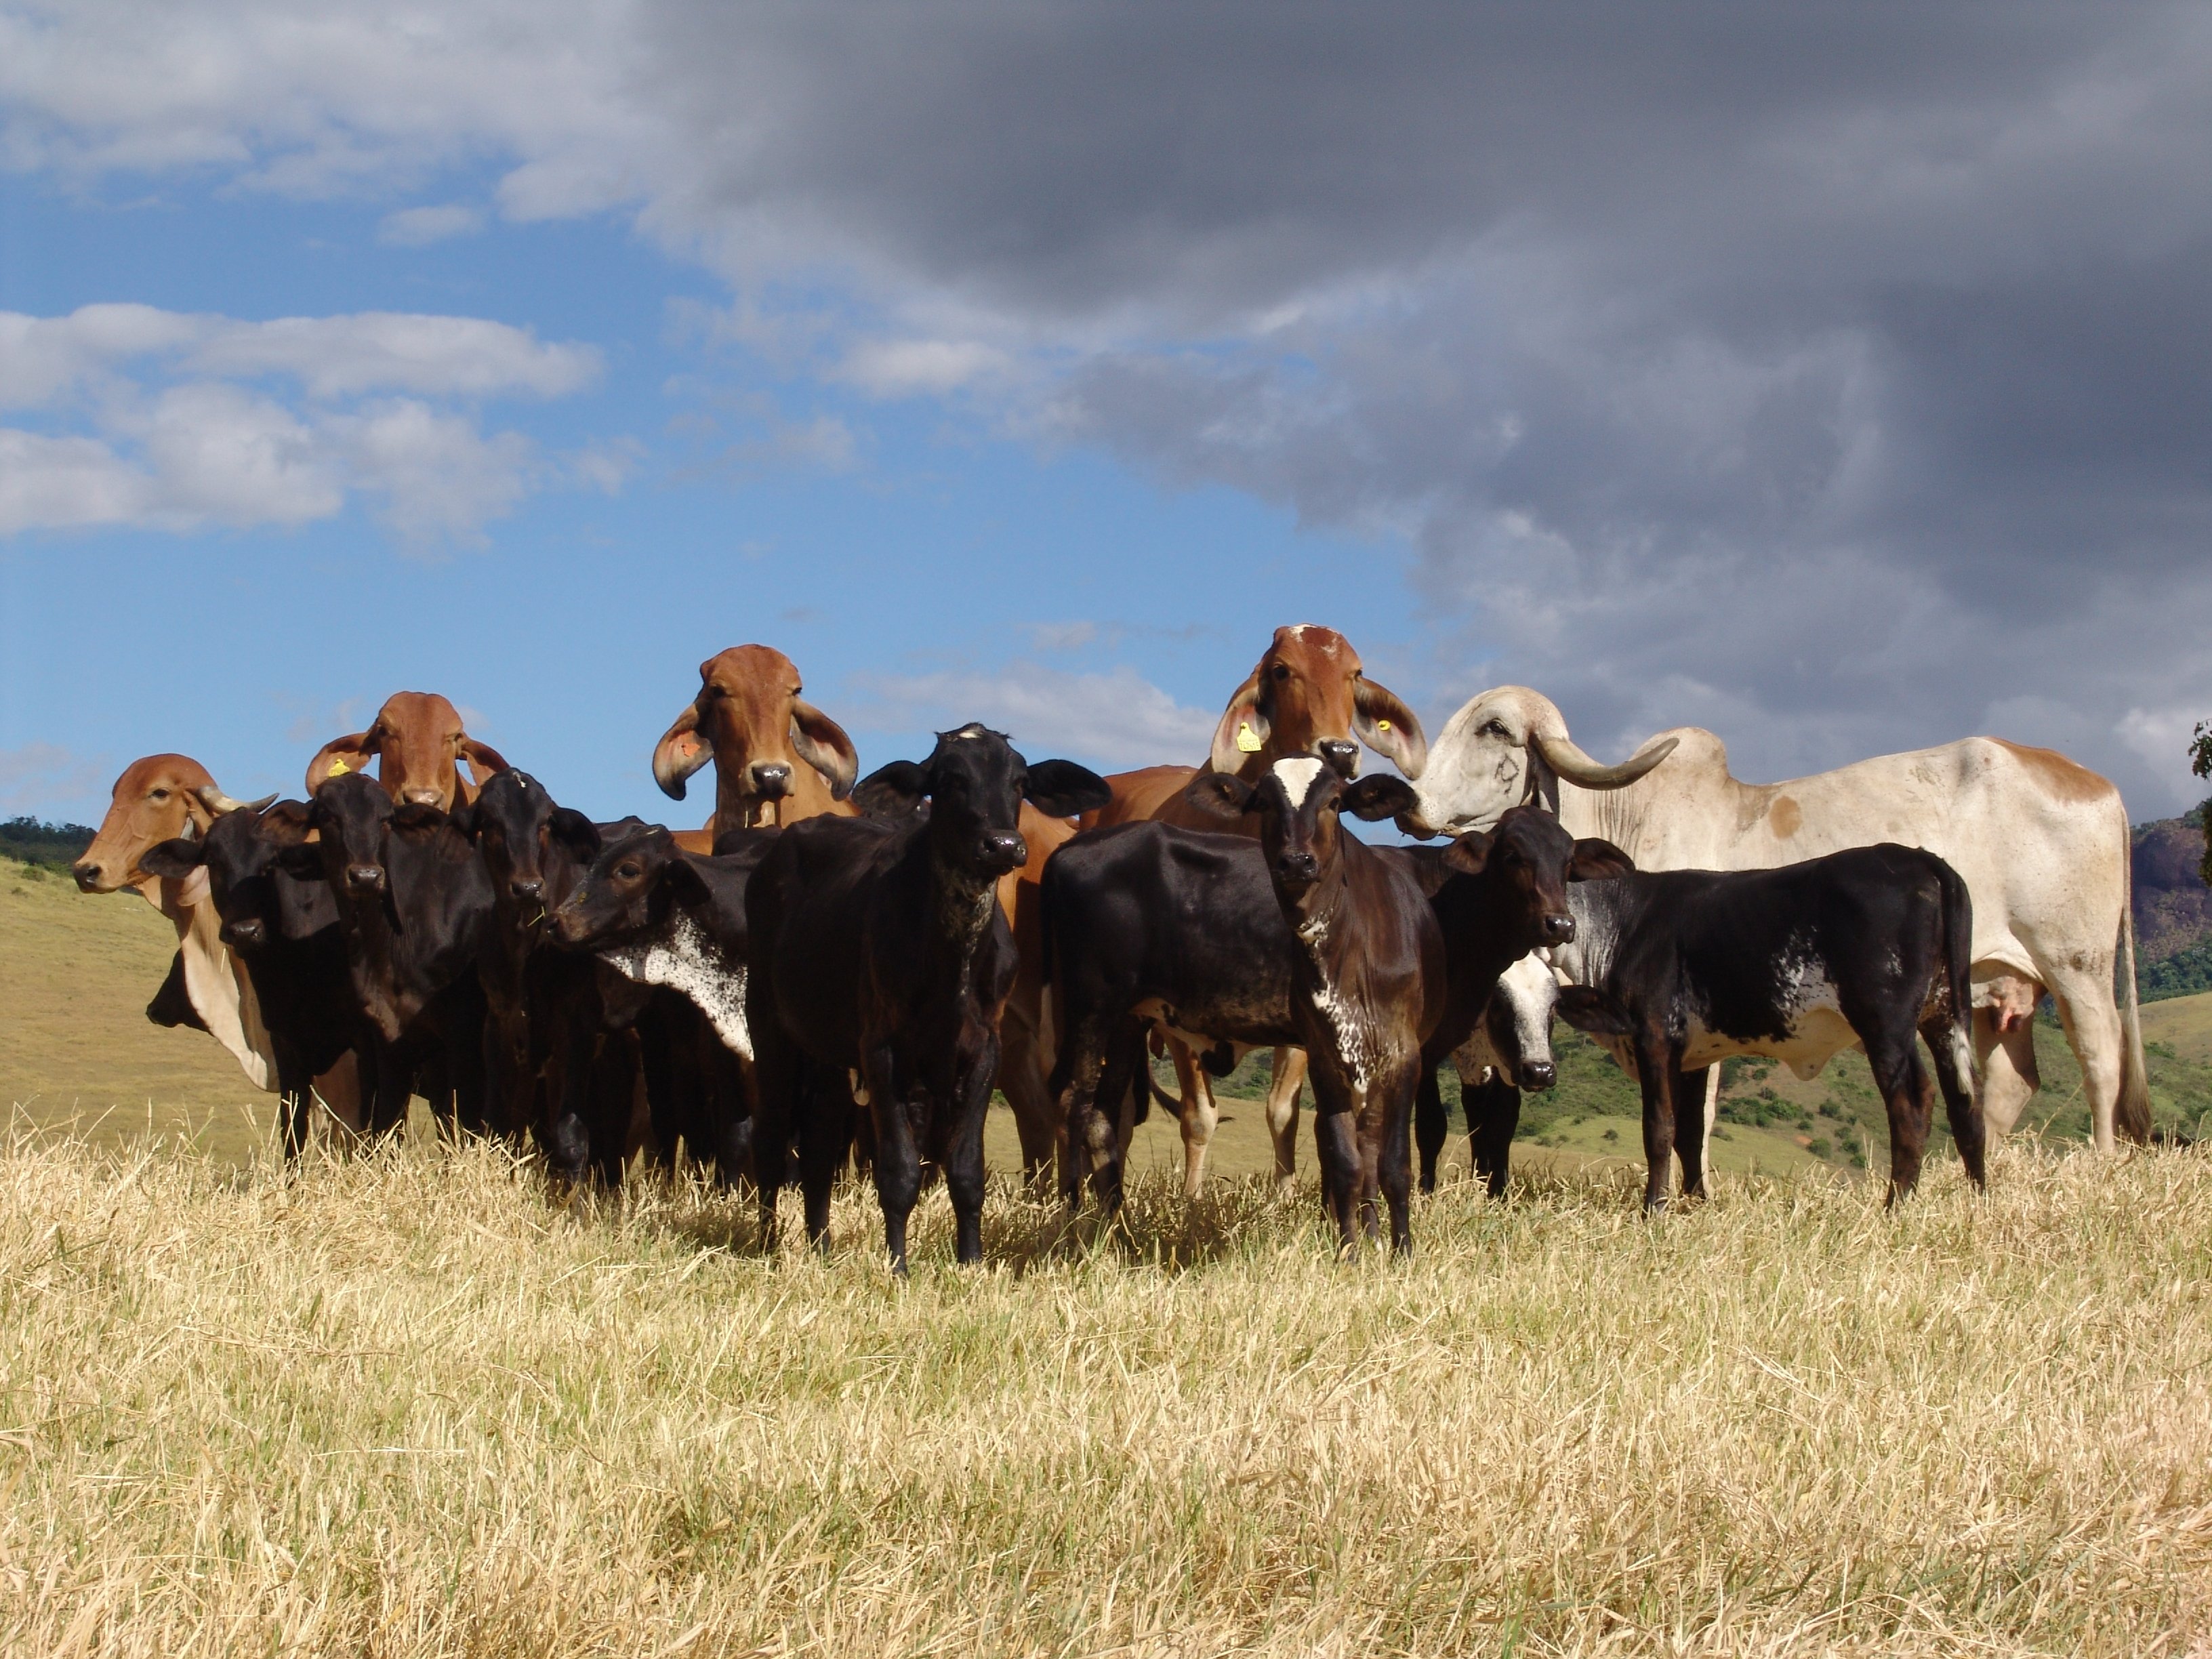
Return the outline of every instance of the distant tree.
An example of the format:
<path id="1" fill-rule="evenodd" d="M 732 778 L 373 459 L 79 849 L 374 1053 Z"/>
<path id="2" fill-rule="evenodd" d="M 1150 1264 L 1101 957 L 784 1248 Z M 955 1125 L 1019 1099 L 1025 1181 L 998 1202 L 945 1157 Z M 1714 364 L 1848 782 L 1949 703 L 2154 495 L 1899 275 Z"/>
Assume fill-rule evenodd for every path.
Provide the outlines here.
<path id="1" fill-rule="evenodd" d="M 2200 722 L 2196 727 L 2191 747 L 2192 771 L 2197 777 L 2212 779 L 2212 722 Z M 2200 807 L 2208 848 L 2199 871 L 2208 884 L 2212 884 L 2212 811 Z M 2207 801 L 2206 807 L 2212 807 L 2212 801 Z"/>

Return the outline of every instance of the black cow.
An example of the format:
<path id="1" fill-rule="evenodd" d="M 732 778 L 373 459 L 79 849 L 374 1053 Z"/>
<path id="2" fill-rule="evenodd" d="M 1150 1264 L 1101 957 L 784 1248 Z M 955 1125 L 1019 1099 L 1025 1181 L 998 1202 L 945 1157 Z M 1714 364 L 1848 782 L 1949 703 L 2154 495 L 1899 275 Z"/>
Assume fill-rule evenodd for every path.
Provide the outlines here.
<path id="1" fill-rule="evenodd" d="M 672 1161 L 678 1138 L 725 1182 L 746 1169 L 751 1151 L 752 1113 L 749 1076 L 754 1053 L 745 1009 L 749 951 L 745 884 L 778 832 L 769 829 L 726 832 L 712 857 L 685 852 L 665 827 L 641 829 L 605 846 L 553 915 L 556 939 L 650 994 L 639 999 L 654 1134 L 664 1158 Z"/>
<path id="2" fill-rule="evenodd" d="M 1559 988 L 1544 957 L 1533 953 L 1511 965 L 1500 976 L 1476 1034 L 1451 1053 L 1468 1130 L 1473 1170 L 1493 1198 L 1504 1197 L 1509 1178 L 1510 1146 L 1518 1124 L 1523 1091 L 1553 1088 L 1558 1073 L 1549 1036 Z M 1420 1188 L 1425 1194 L 1435 1189 L 1437 1162 L 1448 1134 L 1448 1118 L 1437 1083 L 1437 1066 L 1426 1065 L 1416 1104 L 1415 1131 Z"/>
<path id="3" fill-rule="evenodd" d="M 264 801 L 217 815 L 204 839 L 174 839 L 153 847 L 139 861 L 147 872 L 181 879 L 204 869 L 221 922 L 221 938 L 245 963 L 276 1061 L 280 1136 L 287 1158 L 296 1157 L 304 1146 L 313 1079 L 335 1066 L 349 1048 L 355 1053 L 364 1098 L 374 1090 L 382 1044 L 354 998 L 336 906 L 320 876 L 299 879 L 283 866 L 284 854 L 305 843 L 309 816 L 306 803 Z"/>
<path id="4" fill-rule="evenodd" d="M 782 1146 L 796 1130 L 809 1238 L 825 1237 L 831 1180 L 851 1141 L 849 1073 L 859 1073 L 875 1137 L 872 1164 L 892 1262 L 904 1271 L 908 1216 L 920 1188 L 921 1148 L 944 1170 L 956 1217 L 956 1254 L 962 1263 L 980 1260 L 983 1121 L 999 1058 L 998 1023 L 1015 968 L 1015 945 L 994 893 L 998 878 L 1024 863 L 1028 849 L 1017 825 L 1022 799 L 1054 817 L 1103 807 L 1110 793 L 1098 775 L 1062 759 L 1028 764 L 1001 734 L 972 724 L 941 735 L 927 763 L 894 762 L 860 784 L 853 799 L 886 817 L 812 817 L 781 831 L 756 872 L 747 896 L 752 927 L 749 1002 L 761 1091 L 760 1146 Z M 781 1161 L 758 1158 L 764 1239 L 772 1238 Z M 927 813 L 896 809 L 927 799 Z"/>
<path id="5" fill-rule="evenodd" d="M 410 1090 L 418 1086 L 441 1117 L 471 1132 L 520 1127 L 487 1121 L 484 1055 L 485 998 L 476 971 L 495 919 L 489 877 L 475 848 L 445 811 L 420 803 L 394 804 L 381 785 L 358 772 L 325 781 L 315 792 L 307 818 L 319 840 L 285 850 L 281 859 L 291 872 L 323 878 L 335 902 L 356 1000 L 386 1044 L 368 1121 L 381 1132 L 403 1121 Z"/>
<path id="6" fill-rule="evenodd" d="M 1692 1089 L 1684 1073 L 1733 1054 L 1771 1055 L 1808 1078 L 1841 1048 L 1863 1043 L 1889 1117 L 1892 1156 L 1890 1201 L 1911 1192 L 1918 1176 L 1933 1104 L 1914 1035 L 1926 1038 L 1961 1158 L 1976 1185 L 1985 1182 L 1984 1126 L 1973 1085 L 1969 969 L 1972 913 L 1966 884 L 1945 861 L 1927 851 L 1885 843 L 1764 871 L 1639 872 L 1574 890 L 1577 941 L 1552 953 L 1554 966 L 1573 982 L 1560 992 L 1559 1017 L 1603 1041 L 1641 1083 L 1649 1210 L 1664 1207 L 1671 1154 L 1680 1153 L 1685 1196 L 1704 1195 L 1703 1122 L 1677 1136 L 1678 1115 L 1702 1111 L 1702 1089 Z"/>

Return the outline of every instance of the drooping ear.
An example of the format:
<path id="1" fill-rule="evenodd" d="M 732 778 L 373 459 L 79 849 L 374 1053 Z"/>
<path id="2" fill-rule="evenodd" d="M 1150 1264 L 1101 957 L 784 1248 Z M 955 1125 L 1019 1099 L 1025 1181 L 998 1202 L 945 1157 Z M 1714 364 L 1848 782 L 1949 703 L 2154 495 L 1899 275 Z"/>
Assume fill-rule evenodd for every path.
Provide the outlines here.
<path id="1" fill-rule="evenodd" d="M 603 842 L 594 822 L 575 809 L 556 807 L 548 820 L 548 833 L 554 844 L 579 863 L 587 865 L 598 857 Z"/>
<path id="2" fill-rule="evenodd" d="M 687 706 L 655 746 L 651 766 L 657 786 L 671 799 L 681 800 L 686 797 L 686 780 L 710 758 L 710 748 L 697 732 L 698 711 L 696 701 Z"/>
<path id="3" fill-rule="evenodd" d="M 1452 839 L 1443 854 L 1443 862 L 1449 867 L 1462 873 L 1479 876 L 1485 869 L 1492 844 L 1492 836 L 1483 831 L 1468 831 Z"/>
<path id="4" fill-rule="evenodd" d="M 1406 780 L 1387 774 L 1376 774 L 1361 779 L 1340 790 L 1338 804 L 1340 813 L 1348 812 L 1364 821 L 1375 822 L 1407 811 L 1418 804 L 1418 794 Z"/>
<path id="5" fill-rule="evenodd" d="M 712 889 L 695 862 L 701 856 L 679 850 L 661 866 L 659 880 L 669 892 L 673 902 L 690 907 L 712 900 Z"/>
<path id="6" fill-rule="evenodd" d="M 325 875 L 320 844 L 303 842 L 285 847 L 276 855 L 276 862 L 278 868 L 296 879 L 313 882 L 323 880 Z"/>
<path id="7" fill-rule="evenodd" d="M 1560 988 L 1555 1011 L 1559 1018 L 1575 1029 L 1594 1035 L 1620 1037 L 1631 1035 L 1632 1024 L 1626 1010 L 1613 999 L 1595 987 L 1569 986 Z"/>
<path id="8" fill-rule="evenodd" d="M 1029 765 L 1024 795 L 1041 813 L 1057 817 L 1070 817 L 1105 806 L 1111 800 L 1111 789 L 1103 778 L 1087 769 L 1064 759 L 1050 759 Z"/>
<path id="9" fill-rule="evenodd" d="M 446 816 L 452 825 L 473 843 L 477 839 L 481 827 L 481 821 L 474 803 L 459 803 Z"/>
<path id="10" fill-rule="evenodd" d="M 1567 880 L 1575 881 L 1604 879 L 1634 872 L 1636 866 L 1628 854 L 1610 842 L 1599 838 L 1577 839 L 1567 870 Z"/>
<path id="11" fill-rule="evenodd" d="M 323 745 L 308 765 L 306 775 L 306 792 L 311 795 L 330 778 L 364 769 L 369 758 L 380 753 L 380 740 L 374 729 L 336 738 Z"/>
<path id="12" fill-rule="evenodd" d="M 843 728 L 803 698 L 793 697 L 792 747 L 801 760 L 821 774 L 830 785 L 833 799 L 842 801 L 851 796 L 858 770 L 857 751 Z"/>
<path id="13" fill-rule="evenodd" d="M 438 807 L 418 802 L 405 802 L 394 808 L 390 821 L 396 828 L 412 832 L 423 832 L 434 830 L 448 822 L 452 816 Z"/>
<path id="14" fill-rule="evenodd" d="M 1419 778 L 1427 757 L 1427 743 L 1417 716 L 1394 693 L 1362 676 L 1354 684 L 1354 734 L 1369 748 L 1389 759 L 1407 778 Z"/>
<path id="15" fill-rule="evenodd" d="M 1234 693 L 1217 726 L 1210 750 L 1210 763 L 1216 774 L 1237 773 L 1252 755 L 1263 750 L 1270 732 L 1269 722 L 1258 707 L 1261 681 L 1256 665 L 1253 674 Z"/>
<path id="16" fill-rule="evenodd" d="M 179 837 L 165 841 L 147 849 L 137 860 L 138 868 L 150 875 L 181 880 L 190 878 L 202 866 L 206 845 L 200 840 Z"/>
<path id="17" fill-rule="evenodd" d="M 1184 799 L 1201 811 L 1225 820 L 1235 820 L 1251 810 L 1255 789 L 1233 772 L 1211 770 L 1197 773 L 1182 792 Z"/>
<path id="18" fill-rule="evenodd" d="M 508 765 L 498 751 L 477 740 L 465 734 L 459 742 L 459 752 L 467 764 L 473 784 L 479 788 L 497 773 L 508 769 Z"/>
<path id="19" fill-rule="evenodd" d="M 850 798 L 868 817 L 902 817 L 915 811 L 928 792 L 927 769 L 921 763 L 902 760 L 888 763 L 854 787 Z"/>

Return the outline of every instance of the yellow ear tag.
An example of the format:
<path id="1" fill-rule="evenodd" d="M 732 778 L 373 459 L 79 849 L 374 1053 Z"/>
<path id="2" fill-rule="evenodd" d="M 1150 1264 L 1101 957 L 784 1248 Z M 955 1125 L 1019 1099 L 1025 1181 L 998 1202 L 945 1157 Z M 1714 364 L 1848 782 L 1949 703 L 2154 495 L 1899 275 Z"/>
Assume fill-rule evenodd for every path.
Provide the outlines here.
<path id="1" fill-rule="evenodd" d="M 326 774 L 327 778 L 348 773 L 352 769 L 343 758 L 334 757 Z"/>
<path id="2" fill-rule="evenodd" d="M 1257 753 L 1263 748 L 1262 742 L 1254 732 L 1249 722 L 1240 722 L 1236 738 L 1237 747 L 1241 753 Z"/>
<path id="3" fill-rule="evenodd" d="M 1386 732 L 1391 729 L 1389 721 L 1386 719 L 1381 719 L 1376 721 L 1377 730 Z"/>

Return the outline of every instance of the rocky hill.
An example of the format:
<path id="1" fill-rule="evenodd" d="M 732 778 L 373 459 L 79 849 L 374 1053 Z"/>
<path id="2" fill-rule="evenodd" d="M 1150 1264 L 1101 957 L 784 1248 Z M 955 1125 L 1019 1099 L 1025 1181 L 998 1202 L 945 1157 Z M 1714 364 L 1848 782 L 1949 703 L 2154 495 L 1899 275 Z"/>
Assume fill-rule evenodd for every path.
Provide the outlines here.
<path id="1" fill-rule="evenodd" d="M 2133 904 L 2137 937 L 2139 984 L 2146 999 L 2187 994 L 2212 988 L 2212 891 L 2201 875 L 2206 850 L 2202 806 L 2184 817 L 2154 821 L 2136 826 L 2133 833 Z"/>

